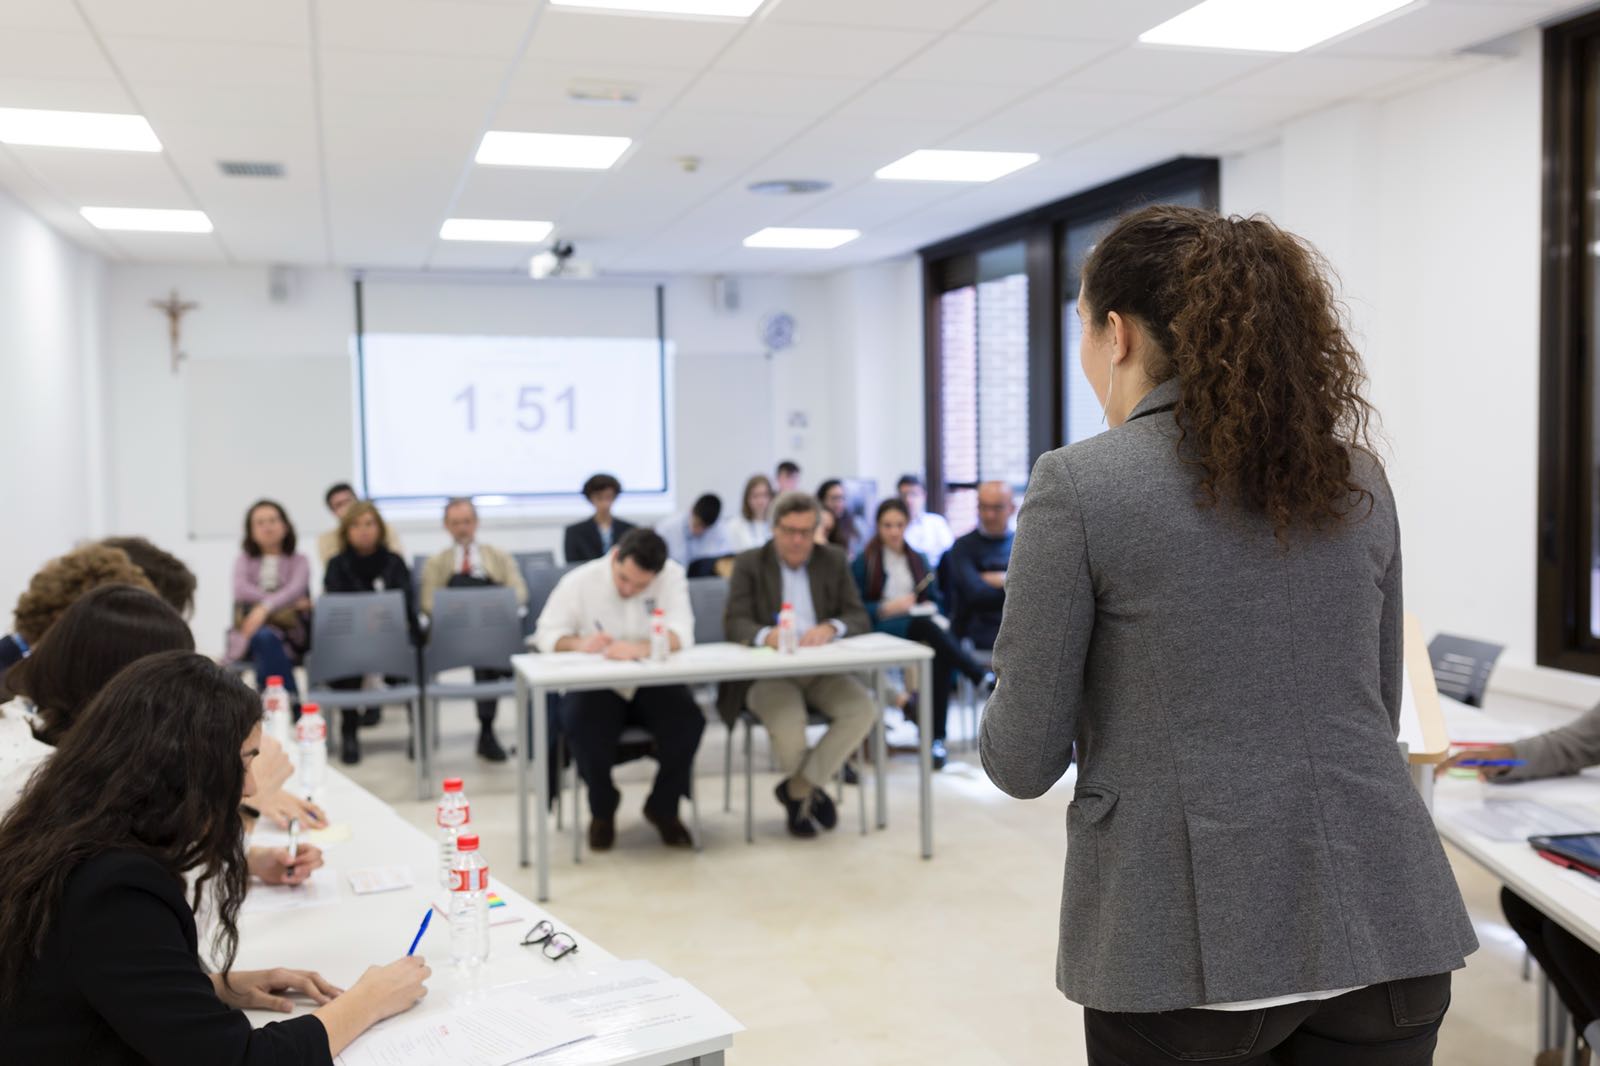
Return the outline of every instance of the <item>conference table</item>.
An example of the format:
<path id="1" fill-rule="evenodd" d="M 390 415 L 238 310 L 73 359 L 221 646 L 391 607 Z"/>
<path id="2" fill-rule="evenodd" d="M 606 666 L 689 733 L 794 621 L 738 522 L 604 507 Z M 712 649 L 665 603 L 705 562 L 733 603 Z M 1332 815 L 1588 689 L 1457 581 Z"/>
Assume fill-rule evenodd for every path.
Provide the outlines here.
<path id="1" fill-rule="evenodd" d="M 519 862 L 529 865 L 529 778 L 535 804 L 533 827 L 536 842 L 538 901 L 548 901 L 550 872 L 548 766 L 550 743 L 546 698 L 551 693 L 675 684 L 691 685 L 804 676 L 863 673 L 873 675 L 872 689 L 880 703 L 886 669 L 918 667 L 920 855 L 926 859 L 933 856 L 933 838 L 930 683 L 931 647 L 878 632 L 784 654 L 769 649 L 726 643 L 697 644 L 662 661 L 617 661 L 583 653 L 527 654 L 513 656 L 519 737 L 530 736 L 530 714 L 533 744 L 528 758 L 518 756 L 517 795 Z M 886 826 L 887 781 L 879 772 L 876 783 L 877 825 Z"/>
<path id="2" fill-rule="evenodd" d="M 1440 836 L 1487 870 L 1491 875 L 1591 947 L 1600 952 L 1600 882 L 1541 858 L 1523 839 L 1500 839 L 1484 831 L 1483 816 L 1496 803 L 1528 802 L 1568 816 L 1574 824 L 1568 828 L 1600 831 L 1600 771 L 1599 767 L 1577 775 L 1508 784 L 1490 784 L 1477 780 L 1447 776 L 1437 782 L 1432 811 Z M 1502 718 L 1446 701 L 1445 717 L 1452 741 L 1502 743 L 1544 731 L 1539 724 Z M 1567 1041 L 1565 1015 L 1547 980 L 1541 985 L 1540 1046 L 1563 1046 Z"/>
<path id="3" fill-rule="evenodd" d="M 388 963 L 404 955 L 426 911 L 446 894 L 439 884 L 439 847 L 435 840 L 400 817 L 391 807 L 331 767 L 320 800 L 329 814 L 331 840 L 323 846 L 326 865 L 314 874 L 312 883 L 291 889 L 253 884 L 239 918 L 239 950 L 234 969 L 242 971 L 282 966 L 315 970 L 338 986 L 349 988 L 369 965 Z M 490 890 L 504 901 L 505 918 L 515 915 L 518 921 L 491 925 L 489 958 L 471 978 L 449 964 L 449 920 L 436 912 L 417 949 L 432 968 L 428 995 L 409 1011 L 385 1025 L 437 1015 L 490 989 L 601 973 L 617 959 L 602 946 L 492 876 Z M 683 1045 L 602 1060 L 617 1066 L 721 1066 L 733 1036 L 724 1034 Z M 554 961 L 519 942 L 528 929 L 544 918 L 576 939 L 578 951 Z M 351 874 L 397 867 L 408 868 L 415 882 L 409 887 L 358 896 L 351 887 Z M 269 845 L 281 843 L 282 834 L 259 826 L 252 842 Z M 248 1011 L 256 1027 L 291 1016 L 274 1012 Z M 559 1066 L 568 1059 L 559 1051 L 540 1056 L 538 1062 Z M 298 905 L 285 905 L 288 894 L 304 892 L 309 896 Z M 594 1066 L 594 1056 L 570 1059 Z M 307 1002 L 296 1013 L 313 1009 Z"/>

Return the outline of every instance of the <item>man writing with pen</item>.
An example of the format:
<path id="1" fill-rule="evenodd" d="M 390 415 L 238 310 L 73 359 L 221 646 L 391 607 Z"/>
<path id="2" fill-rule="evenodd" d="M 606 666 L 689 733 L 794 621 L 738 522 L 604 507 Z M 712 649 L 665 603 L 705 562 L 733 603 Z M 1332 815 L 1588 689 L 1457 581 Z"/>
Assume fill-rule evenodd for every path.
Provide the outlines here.
<path id="1" fill-rule="evenodd" d="M 651 529 L 630 530 L 606 555 L 568 572 L 555 587 L 537 621 L 533 643 L 541 654 L 585 653 L 623 662 L 648 659 L 652 612 L 662 611 L 670 650 L 676 652 L 694 644 L 694 622 L 684 567 L 669 559 L 665 541 Z M 678 815 L 679 800 L 688 794 L 694 756 L 704 728 L 704 716 L 685 684 L 623 688 L 566 694 L 560 708 L 561 725 L 588 789 L 591 812 L 589 843 L 592 850 L 606 850 L 614 844 L 616 811 L 621 798 L 611 779 L 612 768 L 619 759 L 619 741 L 624 728 L 639 727 L 651 733 L 659 770 L 643 812 L 668 847 L 689 847 L 694 842 Z"/>

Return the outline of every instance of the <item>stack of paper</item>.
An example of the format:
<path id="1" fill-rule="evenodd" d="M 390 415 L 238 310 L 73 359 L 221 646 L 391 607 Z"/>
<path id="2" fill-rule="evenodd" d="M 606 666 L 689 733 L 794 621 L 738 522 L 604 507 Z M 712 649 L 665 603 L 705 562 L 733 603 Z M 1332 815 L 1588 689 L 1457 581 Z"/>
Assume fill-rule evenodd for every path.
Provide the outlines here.
<path id="1" fill-rule="evenodd" d="M 590 1032 L 562 1014 L 533 1003 L 516 987 L 487 994 L 483 999 L 409 1021 L 402 1020 L 368 1031 L 339 1057 L 339 1066 L 504 1066 L 548 1053 L 588 1037 Z"/>

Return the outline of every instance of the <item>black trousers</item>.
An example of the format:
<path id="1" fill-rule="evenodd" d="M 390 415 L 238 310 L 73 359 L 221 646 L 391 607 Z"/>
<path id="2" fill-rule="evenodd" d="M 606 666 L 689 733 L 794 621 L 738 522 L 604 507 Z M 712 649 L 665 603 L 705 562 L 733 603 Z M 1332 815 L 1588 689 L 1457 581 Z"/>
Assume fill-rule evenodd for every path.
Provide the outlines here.
<path id="1" fill-rule="evenodd" d="M 479 700 L 477 704 L 477 712 L 481 729 L 486 732 L 490 730 L 496 717 L 498 701 L 494 700 Z M 474 679 L 478 682 L 494 681 L 512 677 L 511 672 L 499 670 L 474 668 Z"/>
<path id="2" fill-rule="evenodd" d="M 613 818 L 621 798 L 610 775 L 617 759 L 619 738 L 626 727 L 639 726 L 652 734 L 658 769 L 653 788 L 645 804 L 646 810 L 658 818 L 676 818 L 679 799 L 689 794 L 694 757 L 705 726 L 705 717 L 686 685 L 638 688 L 630 701 L 611 690 L 571 693 L 562 699 L 560 716 L 566 743 L 588 788 L 591 813 L 596 818 Z"/>
<path id="3" fill-rule="evenodd" d="M 1433 1062 L 1438 1030 L 1451 999 L 1449 973 L 1370 986 L 1329 1000 L 1300 1002 L 1261 1010 L 1238 1012 L 1194 1009 L 1155 1013 L 1110 1013 L 1086 1008 L 1084 1014 L 1089 1066 L 1164 1066 L 1185 1063 L 1214 1063 L 1229 1066 L 1428 1066 Z"/>
<path id="4" fill-rule="evenodd" d="M 932 699 L 931 714 L 934 739 L 943 740 L 946 736 L 949 703 L 951 694 L 953 673 L 958 670 L 976 685 L 983 680 L 986 671 L 960 645 L 957 639 L 946 629 L 928 617 L 914 617 L 909 620 L 907 638 L 931 647 L 935 653 L 931 681 Z"/>
<path id="5" fill-rule="evenodd" d="M 1600 955 L 1534 906 L 1507 888 L 1502 888 L 1501 906 L 1509 925 L 1516 931 L 1551 982 L 1581 1032 L 1600 1017 Z"/>

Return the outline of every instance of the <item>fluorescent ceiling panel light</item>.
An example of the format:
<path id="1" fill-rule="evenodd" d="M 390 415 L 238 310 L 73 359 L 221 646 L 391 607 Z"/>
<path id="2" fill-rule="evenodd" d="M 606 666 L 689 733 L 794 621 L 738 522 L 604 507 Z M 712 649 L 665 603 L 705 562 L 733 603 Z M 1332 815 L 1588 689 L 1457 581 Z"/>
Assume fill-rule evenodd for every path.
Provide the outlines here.
<path id="1" fill-rule="evenodd" d="M 1297 52 L 1348 32 L 1412 4 L 1414 0 L 1206 0 L 1139 36 L 1141 43 L 1194 48 L 1285 53 Z"/>
<path id="2" fill-rule="evenodd" d="M 551 0 L 551 6 L 649 15 L 692 16 L 748 19 L 766 0 Z"/>
<path id="3" fill-rule="evenodd" d="M 440 229 L 439 238 L 450 241 L 498 242 L 532 244 L 542 243 L 553 230 L 553 222 L 537 220 L 487 219 L 452 218 L 446 220 Z"/>
<path id="4" fill-rule="evenodd" d="M 22 145 L 144 152 L 158 152 L 163 149 L 146 119 L 140 115 L 6 108 L 0 108 L 0 143 Z"/>
<path id="5" fill-rule="evenodd" d="M 97 229 L 115 231 L 187 233 L 212 233 L 212 223 L 204 212 L 196 210 L 185 210 L 97 207 L 83 207 L 79 213 Z"/>
<path id="6" fill-rule="evenodd" d="M 854 229 L 767 227 L 743 239 L 743 246 L 751 248 L 815 250 L 826 250 L 839 247 L 859 237 L 861 231 Z"/>
<path id="7" fill-rule="evenodd" d="M 631 139 L 624 137 L 497 131 L 490 131 L 485 134 L 475 158 L 477 163 L 487 165 L 595 170 L 609 169 L 631 144 Z"/>
<path id="8" fill-rule="evenodd" d="M 1037 162 L 1040 157 L 1037 153 L 940 150 L 916 150 L 877 171 L 875 177 L 885 180 L 982 183 L 995 180 Z"/>

